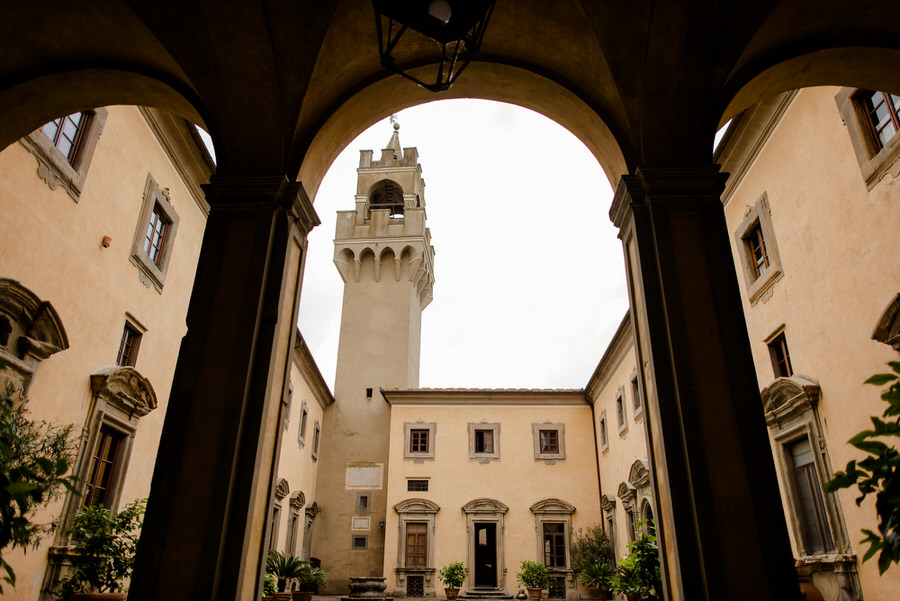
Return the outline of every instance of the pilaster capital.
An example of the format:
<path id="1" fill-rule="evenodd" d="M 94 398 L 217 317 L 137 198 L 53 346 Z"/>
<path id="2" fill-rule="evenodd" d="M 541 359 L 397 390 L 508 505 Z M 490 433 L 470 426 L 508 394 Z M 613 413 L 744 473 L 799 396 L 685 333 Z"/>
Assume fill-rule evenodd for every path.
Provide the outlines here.
<path id="1" fill-rule="evenodd" d="M 277 207 L 287 211 L 289 215 L 306 234 L 320 223 L 312 203 L 301 182 L 291 181 L 286 175 L 268 176 L 232 176 L 212 175 L 209 183 L 202 186 L 212 210 L 219 208 L 256 208 L 262 206 Z"/>
<path id="2" fill-rule="evenodd" d="M 729 174 L 720 171 L 720 165 L 706 165 L 691 167 L 647 167 L 637 168 L 634 175 L 623 175 L 618 183 L 609 215 L 614 224 L 621 229 L 635 204 L 643 204 L 647 200 L 671 202 L 696 202 L 713 201 L 721 205 L 720 197 Z"/>

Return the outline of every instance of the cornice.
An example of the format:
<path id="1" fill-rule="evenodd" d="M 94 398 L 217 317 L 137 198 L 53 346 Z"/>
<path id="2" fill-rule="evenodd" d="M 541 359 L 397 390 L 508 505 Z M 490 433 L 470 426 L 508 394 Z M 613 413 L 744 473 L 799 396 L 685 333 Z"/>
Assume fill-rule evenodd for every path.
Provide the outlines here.
<path id="1" fill-rule="evenodd" d="M 588 406 L 584 390 L 580 389 L 398 389 L 386 390 L 382 388 L 380 392 L 385 400 L 392 405 L 397 406 L 427 405 L 468 406 Z"/>

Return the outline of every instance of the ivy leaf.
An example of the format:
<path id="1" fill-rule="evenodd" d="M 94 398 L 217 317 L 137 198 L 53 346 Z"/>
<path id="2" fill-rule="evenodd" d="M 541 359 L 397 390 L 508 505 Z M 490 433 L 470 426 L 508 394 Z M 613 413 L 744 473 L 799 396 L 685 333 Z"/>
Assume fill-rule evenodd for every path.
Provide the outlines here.
<path id="1" fill-rule="evenodd" d="M 882 386 L 887 383 L 898 379 L 898 376 L 895 374 L 875 374 L 869 378 L 863 383 L 870 384 L 878 386 Z"/>

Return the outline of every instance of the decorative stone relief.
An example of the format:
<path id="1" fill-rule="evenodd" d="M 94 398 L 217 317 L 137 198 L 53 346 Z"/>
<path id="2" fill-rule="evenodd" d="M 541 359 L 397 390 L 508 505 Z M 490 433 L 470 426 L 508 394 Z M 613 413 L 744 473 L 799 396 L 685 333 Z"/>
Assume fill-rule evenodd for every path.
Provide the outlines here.
<path id="1" fill-rule="evenodd" d="M 114 366 L 101 369 L 90 376 L 91 389 L 94 394 L 106 401 L 108 405 L 114 407 L 125 414 L 130 418 L 144 416 L 157 407 L 157 397 L 148 379 L 144 378 L 135 368 Z"/>

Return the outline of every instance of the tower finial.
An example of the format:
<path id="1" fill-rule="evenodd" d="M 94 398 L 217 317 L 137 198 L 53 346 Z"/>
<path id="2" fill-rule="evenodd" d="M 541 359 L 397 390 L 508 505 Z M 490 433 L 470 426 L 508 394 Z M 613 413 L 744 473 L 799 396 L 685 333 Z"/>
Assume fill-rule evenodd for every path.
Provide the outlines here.
<path id="1" fill-rule="evenodd" d="M 390 116 L 390 120 L 394 130 L 398 131 L 400 127 L 397 114 L 393 114 Z"/>

